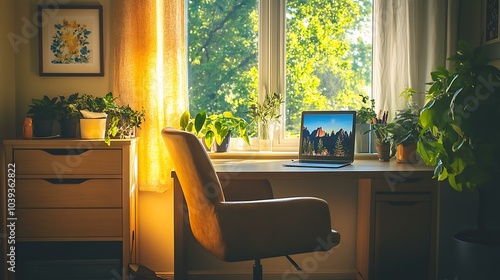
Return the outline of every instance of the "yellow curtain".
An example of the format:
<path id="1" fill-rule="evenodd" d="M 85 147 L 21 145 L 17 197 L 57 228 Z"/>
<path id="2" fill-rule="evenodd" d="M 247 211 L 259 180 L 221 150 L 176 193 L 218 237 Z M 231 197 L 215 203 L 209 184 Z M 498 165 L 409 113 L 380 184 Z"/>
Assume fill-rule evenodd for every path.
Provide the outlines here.
<path id="1" fill-rule="evenodd" d="M 172 181 L 170 175 L 171 166 L 167 159 L 165 146 L 161 137 L 161 129 L 167 126 L 178 127 L 178 121 L 181 114 L 187 107 L 187 87 L 186 78 L 187 68 L 184 0 L 121 0 L 114 5 L 114 95 L 119 97 L 118 103 L 130 104 L 132 108 L 144 108 L 146 112 L 146 120 L 139 131 L 138 157 L 139 175 L 138 173 L 139 190 L 163 192 L 171 188 Z"/>

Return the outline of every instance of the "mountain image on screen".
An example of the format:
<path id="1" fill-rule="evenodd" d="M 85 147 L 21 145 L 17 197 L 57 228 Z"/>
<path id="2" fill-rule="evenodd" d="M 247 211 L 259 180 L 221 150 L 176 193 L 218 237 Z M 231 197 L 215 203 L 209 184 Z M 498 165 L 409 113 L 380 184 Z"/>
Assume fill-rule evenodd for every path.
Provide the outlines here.
<path id="1" fill-rule="evenodd" d="M 322 127 L 318 127 L 310 131 L 308 127 L 303 127 L 302 135 L 303 139 L 302 144 L 302 155 L 312 156 L 347 157 L 351 156 L 354 152 L 352 148 L 353 146 L 352 142 L 353 138 L 352 131 L 348 131 L 342 128 L 337 131 L 326 132 Z"/>

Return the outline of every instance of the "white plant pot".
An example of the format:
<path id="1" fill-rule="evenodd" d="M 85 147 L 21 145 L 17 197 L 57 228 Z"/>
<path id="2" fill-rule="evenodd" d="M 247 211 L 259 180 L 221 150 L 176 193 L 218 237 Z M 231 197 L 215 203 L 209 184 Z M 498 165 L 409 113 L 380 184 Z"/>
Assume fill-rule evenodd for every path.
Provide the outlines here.
<path id="1" fill-rule="evenodd" d="M 106 118 L 102 118 L 100 119 L 80 119 L 80 128 L 81 138 L 84 139 L 102 139 L 105 137 L 106 125 Z"/>

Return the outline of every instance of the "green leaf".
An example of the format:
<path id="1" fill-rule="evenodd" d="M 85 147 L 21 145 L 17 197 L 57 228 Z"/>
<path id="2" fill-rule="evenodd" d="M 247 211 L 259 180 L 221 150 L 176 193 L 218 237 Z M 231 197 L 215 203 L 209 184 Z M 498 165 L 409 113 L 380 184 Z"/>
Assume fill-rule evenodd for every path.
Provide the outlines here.
<path id="1" fill-rule="evenodd" d="M 434 100 L 429 102 L 425 105 L 425 107 L 421 110 L 420 117 L 420 121 L 419 121 L 424 130 L 428 129 L 429 128 L 434 125 L 433 122 L 433 112 L 431 109 L 435 102 Z"/>
<path id="2" fill-rule="evenodd" d="M 461 158 L 459 157 L 455 157 L 453 161 L 450 164 L 451 169 L 452 169 L 450 173 L 455 174 L 461 174 L 466 166 L 466 162 Z"/>
<path id="3" fill-rule="evenodd" d="M 227 111 L 226 111 L 224 112 L 223 113 L 223 117 L 232 119 L 233 118 L 234 118 L 233 114 L 231 112 Z"/>
<path id="4" fill-rule="evenodd" d="M 227 128 L 228 127 L 221 127 L 218 133 L 215 134 L 216 139 L 216 143 L 219 145 L 221 145 L 226 136 L 228 135 L 229 131 Z"/>
<path id="5" fill-rule="evenodd" d="M 439 142 L 435 140 L 431 141 L 430 140 L 424 141 L 423 142 L 422 137 L 417 143 L 417 151 L 421 156 L 424 161 L 427 165 L 434 166 L 438 164 L 438 157 L 440 153 L 440 152 L 444 151 L 443 145 Z"/>
<path id="6" fill-rule="evenodd" d="M 447 93 L 452 91 L 453 86 L 454 86 L 456 81 L 459 80 L 460 80 L 458 75 L 454 75 L 456 76 L 453 76 L 453 78 L 450 82 L 445 92 Z M 459 85 L 457 90 L 454 95 L 458 95 L 459 93 L 462 89 L 461 85 Z M 459 84 L 461 84 L 460 82 Z"/>
<path id="7" fill-rule="evenodd" d="M 437 181 L 442 181 L 446 179 L 448 176 L 449 175 L 447 169 L 444 165 L 443 161 L 439 160 L 434 171 L 434 178 L 436 178 L 439 180 Z"/>
<path id="8" fill-rule="evenodd" d="M 113 126 L 110 130 L 110 135 L 114 137 L 115 136 L 116 136 L 118 129 L 116 126 L 114 128 Z"/>
<path id="9" fill-rule="evenodd" d="M 189 123 L 190 119 L 190 113 L 187 109 L 181 116 L 180 120 L 180 124 L 181 130 L 186 130 L 187 127 Z"/>
<path id="10" fill-rule="evenodd" d="M 435 98 L 442 94 L 441 88 L 441 84 L 438 82 L 434 82 L 428 91 L 428 94 Z"/>
<path id="11" fill-rule="evenodd" d="M 451 175 L 448 176 L 448 181 L 451 187 L 452 187 L 457 191 L 461 192 L 463 188 L 462 189 L 462 184 L 456 182 L 456 178 L 455 177 L 457 176 L 449 174 Z"/>
<path id="12" fill-rule="evenodd" d="M 422 141 L 418 141 L 417 144 L 417 151 L 427 165 L 435 165 L 435 164 L 432 159 L 436 157 L 432 154 L 432 151 L 425 147 L 429 145 L 427 143 Z"/>
<path id="13" fill-rule="evenodd" d="M 457 53 L 468 58 L 472 56 L 473 53 L 471 48 L 467 42 L 463 40 L 460 40 L 458 43 L 458 49 Z"/>
<path id="14" fill-rule="evenodd" d="M 452 150 L 454 152 L 458 151 L 464 144 L 466 141 L 466 139 L 464 138 L 462 138 L 461 141 L 455 141 L 457 142 L 453 143 Z M 458 129 L 460 128 L 458 127 L 457 127 Z"/>
<path id="15" fill-rule="evenodd" d="M 211 147 L 215 139 L 215 135 L 213 131 L 210 130 L 206 132 L 205 137 L 205 142 L 208 148 L 212 148 Z"/>
<path id="16" fill-rule="evenodd" d="M 444 168 L 442 163 L 443 162 L 439 161 L 434 170 L 434 176 L 435 178 L 439 178 L 439 177 L 443 172 Z"/>
<path id="17" fill-rule="evenodd" d="M 461 127 L 458 125 L 454 123 L 451 123 L 450 125 L 460 138 L 464 138 L 464 132 L 462 131 L 462 127 Z M 467 139 L 463 139 L 464 141 Z"/>
<path id="18" fill-rule="evenodd" d="M 202 130 L 202 129 L 205 123 L 206 119 L 207 116 L 205 111 L 200 111 L 195 117 L 195 122 L 194 126 L 197 134 L 198 133 Z"/>

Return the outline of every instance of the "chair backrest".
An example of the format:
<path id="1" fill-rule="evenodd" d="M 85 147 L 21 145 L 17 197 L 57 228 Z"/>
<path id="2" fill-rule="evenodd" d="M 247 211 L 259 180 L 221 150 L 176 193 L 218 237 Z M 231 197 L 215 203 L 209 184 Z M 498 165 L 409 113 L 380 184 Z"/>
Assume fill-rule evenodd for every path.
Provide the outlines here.
<path id="1" fill-rule="evenodd" d="M 190 226 L 193 234 L 200 244 L 213 253 L 217 255 L 223 251 L 225 247 L 223 241 L 218 218 L 216 211 L 216 204 L 224 200 L 221 185 L 213 166 L 205 149 L 198 138 L 194 134 L 172 128 L 164 128 L 162 131 L 162 136 L 167 147 L 168 152 L 185 198 L 188 209 Z"/>

